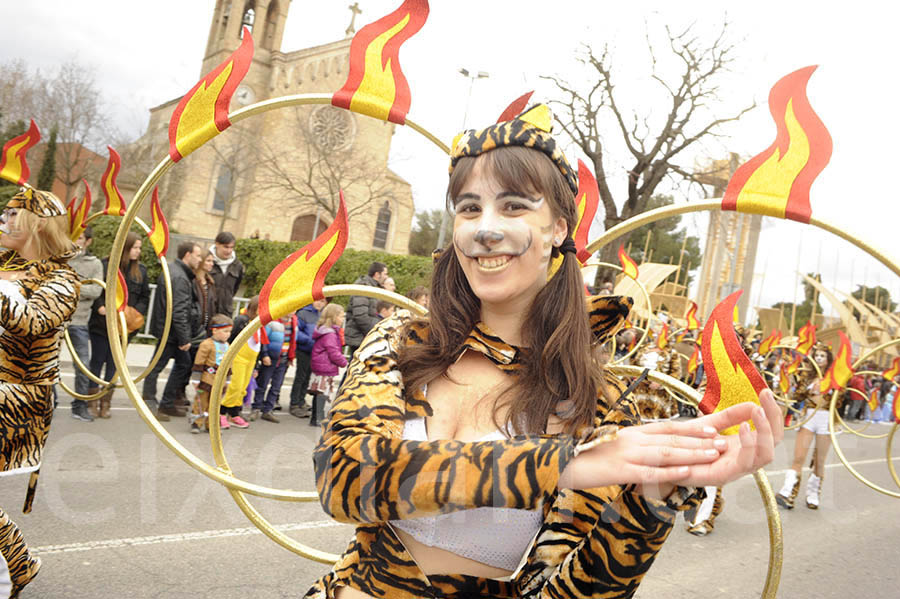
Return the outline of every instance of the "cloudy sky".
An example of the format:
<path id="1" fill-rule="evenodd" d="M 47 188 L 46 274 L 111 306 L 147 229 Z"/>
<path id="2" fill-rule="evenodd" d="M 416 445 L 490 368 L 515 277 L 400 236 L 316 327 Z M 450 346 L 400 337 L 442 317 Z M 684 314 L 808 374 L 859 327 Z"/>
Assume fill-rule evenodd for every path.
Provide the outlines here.
<path id="1" fill-rule="evenodd" d="M 448 141 L 464 124 L 478 127 L 493 121 L 510 100 L 533 88 L 537 99 L 552 99 L 554 89 L 539 75 L 558 74 L 579 85 L 586 80 L 576 61 L 580 44 L 610 45 L 623 101 L 640 114 L 661 114 L 665 107 L 650 79 L 646 37 L 657 40 L 666 24 L 676 30 L 691 24 L 700 37 L 713 37 L 726 17 L 730 23 L 729 36 L 738 46 L 732 73 L 722 79 L 721 104 L 710 108 L 716 116 L 728 115 L 755 100 L 759 107 L 726 130 L 727 138 L 700 146 L 680 162 L 685 165 L 732 151 L 748 158 L 771 145 L 776 132 L 765 101 L 770 87 L 783 75 L 810 64 L 821 64 L 809 83 L 808 98 L 835 140 L 831 162 L 812 187 L 813 213 L 858 234 L 895 257 L 900 257 L 900 214 L 893 174 L 894 146 L 900 134 L 892 65 L 899 53 L 895 26 L 900 8 L 864 0 L 839 9 L 812 2 L 764 1 L 736 4 L 725 13 L 721 2 L 599 2 L 595 0 L 517 1 L 454 0 L 433 3 L 425 28 L 405 44 L 399 58 L 413 91 L 410 117 Z M 37 0 L 5 4 L 0 61 L 18 57 L 44 70 L 72 58 L 93 66 L 119 126 L 137 136 L 145 127 L 148 108 L 181 95 L 197 81 L 215 0 L 156 0 L 142 3 L 105 0 Z M 798 255 L 802 272 L 821 270 L 826 285 L 850 291 L 867 276 L 870 284 L 881 284 L 900 297 L 900 278 L 840 239 L 797 224 L 766 219 L 756 266 L 757 283 L 751 291 L 752 304 L 794 300 Z M 390 166 L 412 183 L 417 210 L 441 207 L 446 179 L 446 159 L 435 147 L 409 130 L 401 130 L 394 139 Z M 348 2 L 295 2 L 291 9 L 282 49 L 289 51 L 342 38 L 349 21 Z M 360 0 L 359 26 L 394 10 L 401 0 Z M 612 191 L 622 199 L 627 155 L 613 144 L 606 170 L 617 182 Z M 687 216 L 683 223 L 698 234 L 705 235 L 705 216 Z M 490 73 L 472 85 L 457 69 Z M 697 199 L 685 190 L 675 189 L 677 201 Z M 573 162 L 580 156 L 572 145 L 567 152 Z"/>

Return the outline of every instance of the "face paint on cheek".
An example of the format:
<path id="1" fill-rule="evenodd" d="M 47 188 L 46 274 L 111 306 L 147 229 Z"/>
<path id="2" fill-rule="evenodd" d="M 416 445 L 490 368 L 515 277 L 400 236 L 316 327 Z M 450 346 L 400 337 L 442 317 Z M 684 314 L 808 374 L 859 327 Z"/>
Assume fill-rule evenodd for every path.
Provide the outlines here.
<path id="1" fill-rule="evenodd" d="M 502 255 L 519 256 L 528 251 L 532 244 L 533 239 L 531 229 L 522 217 L 507 217 L 497 214 L 493 209 L 487 208 L 478 219 L 458 219 L 454 232 L 454 244 L 459 251 L 468 258 L 474 258 L 491 255 Z"/>

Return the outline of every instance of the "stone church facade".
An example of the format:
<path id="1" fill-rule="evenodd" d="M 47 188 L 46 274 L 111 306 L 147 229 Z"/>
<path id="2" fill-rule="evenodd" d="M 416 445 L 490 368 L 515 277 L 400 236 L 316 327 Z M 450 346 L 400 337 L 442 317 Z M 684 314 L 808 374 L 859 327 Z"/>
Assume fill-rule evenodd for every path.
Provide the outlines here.
<path id="1" fill-rule="evenodd" d="M 330 224 L 337 207 L 337 188 L 343 188 L 349 215 L 349 248 L 407 254 L 414 209 L 410 185 L 386 166 L 395 125 L 323 104 L 277 109 L 241 121 L 175 165 L 160 183 L 160 199 L 171 228 L 183 235 L 211 238 L 220 230 L 230 231 L 240 238 L 257 236 L 279 241 L 308 241 Z M 232 98 L 231 110 L 270 98 L 299 94 L 330 94 L 339 89 L 347 78 L 351 38 L 291 52 L 282 52 L 281 46 L 290 0 L 217 0 L 199 79 L 223 61 L 241 44 L 242 26 L 251 27 L 255 48 L 252 66 Z M 180 97 L 152 108 L 148 129 L 138 142 L 150 156 L 159 156 L 168 146 L 168 124 Z"/>

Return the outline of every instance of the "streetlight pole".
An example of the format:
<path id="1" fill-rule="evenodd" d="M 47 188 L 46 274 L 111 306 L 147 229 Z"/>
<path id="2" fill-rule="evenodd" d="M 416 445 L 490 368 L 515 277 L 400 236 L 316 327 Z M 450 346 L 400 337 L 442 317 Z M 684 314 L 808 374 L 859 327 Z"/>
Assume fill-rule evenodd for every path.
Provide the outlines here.
<path id="1" fill-rule="evenodd" d="M 469 79 L 469 86 L 467 100 L 465 106 L 461 130 L 465 130 L 467 115 L 475 79 L 489 78 L 488 72 L 480 71 L 473 73 L 464 68 L 460 68 L 458 72 Z M 446 229 L 448 225 L 448 219 L 449 213 L 446 206 L 444 206 L 437 244 L 437 249 L 443 249 L 445 241 Z"/>

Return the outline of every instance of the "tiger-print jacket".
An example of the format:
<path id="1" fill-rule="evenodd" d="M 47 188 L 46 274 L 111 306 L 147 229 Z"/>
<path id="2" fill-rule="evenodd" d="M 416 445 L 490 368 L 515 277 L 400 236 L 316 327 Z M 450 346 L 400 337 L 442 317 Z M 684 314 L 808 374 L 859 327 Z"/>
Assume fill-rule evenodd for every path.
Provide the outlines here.
<path id="1" fill-rule="evenodd" d="M 0 327 L 5 330 L 0 336 L 0 380 L 9 383 L 27 385 L 51 385 L 57 382 L 59 377 L 58 360 L 60 340 L 66 323 L 70 320 L 77 306 L 80 287 L 79 277 L 64 259 L 49 259 L 28 263 L 9 250 L 0 251 L 0 264 L 11 270 L 18 265 L 23 267 L 23 275 L 17 281 L 0 281 Z M 23 296 L 25 301 L 15 301 L 2 291 L 2 287 L 13 289 Z"/>
<path id="2" fill-rule="evenodd" d="M 641 417 L 646 420 L 651 420 L 668 418 L 678 415 L 678 409 L 677 402 L 663 386 L 652 390 L 650 379 L 643 379 L 634 390 L 633 394 Z M 663 349 L 652 347 L 643 351 L 634 362 L 641 365 L 643 356 L 651 352 L 659 353 L 659 358 L 656 363 L 655 370 L 679 380 L 682 376 L 681 359 L 675 348 Z"/>
<path id="3" fill-rule="evenodd" d="M 613 486 L 579 491 L 557 488 L 559 476 L 581 443 L 640 421 L 634 403 L 628 396 L 616 402 L 612 410 L 600 396 L 592 436 L 581 439 L 566 435 L 517 436 L 504 441 L 468 442 L 449 440 L 418 442 L 401 440 L 405 419 L 428 416 L 431 410 L 421 390 L 404 389 L 397 363 L 402 315 L 381 321 L 367 336 L 355 356 L 313 458 L 322 508 L 336 520 L 358 524 L 353 540 L 335 566 L 306 593 L 306 598 L 332 598 L 337 587 L 350 586 L 376 597 L 400 598 L 443 597 L 632 597 L 673 526 L 676 510 L 689 508 L 703 498 L 702 490 L 679 489 L 667 503 L 644 498 L 628 486 Z M 488 506 L 543 510 L 544 523 L 521 563 L 508 581 L 457 575 L 424 575 L 389 525 L 389 520 Z M 465 342 L 466 348 L 482 353 L 503 369 L 515 369 L 520 352 L 478 324 Z M 604 337 L 613 332 L 632 304 L 628 298 L 591 298 L 591 320 L 594 333 Z M 429 333 L 425 326 L 413 326 L 405 342 L 414 343 Z M 621 392 L 622 384 L 609 376 L 609 383 Z"/>

